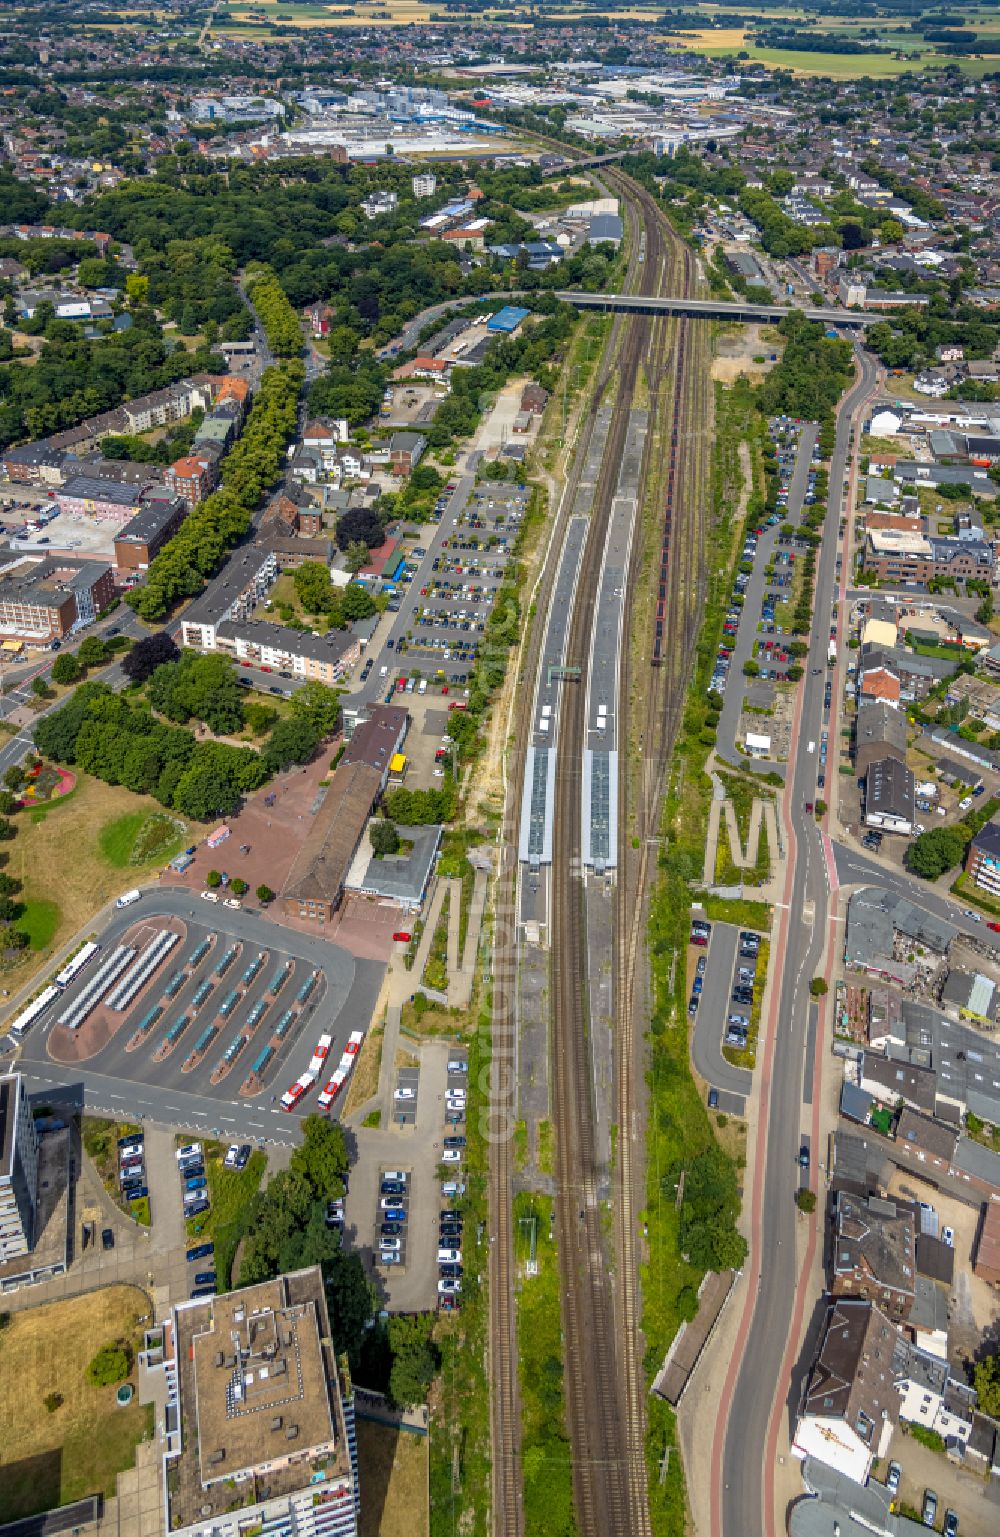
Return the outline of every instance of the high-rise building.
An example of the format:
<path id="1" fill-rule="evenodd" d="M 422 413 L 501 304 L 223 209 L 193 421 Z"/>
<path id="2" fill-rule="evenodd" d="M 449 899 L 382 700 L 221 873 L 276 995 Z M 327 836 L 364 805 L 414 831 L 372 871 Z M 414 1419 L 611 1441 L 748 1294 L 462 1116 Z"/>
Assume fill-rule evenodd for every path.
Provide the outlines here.
<path id="1" fill-rule="evenodd" d="M 412 179 L 412 187 L 414 196 L 418 198 L 432 197 L 436 189 L 437 181 L 433 174 L 424 172 L 416 174 Z"/>
<path id="2" fill-rule="evenodd" d="M 335 1356 L 321 1271 L 312 1267 L 224 1295 L 193 1299 L 176 1305 L 164 1327 L 163 1364 L 168 1383 L 166 1482 L 169 1506 L 166 1528 L 175 1537 L 237 1537 L 261 1530 L 287 1537 L 356 1537 L 360 1506 L 352 1387 L 346 1370 Z"/>
<path id="3" fill-rule="evenodd" d="M 38 1187 L 39 1142 L 23 1081 L 19 1073 L 0 1077 L 0 1265 L 30 1252 L 36 1240 L 36 1207 Z"/>

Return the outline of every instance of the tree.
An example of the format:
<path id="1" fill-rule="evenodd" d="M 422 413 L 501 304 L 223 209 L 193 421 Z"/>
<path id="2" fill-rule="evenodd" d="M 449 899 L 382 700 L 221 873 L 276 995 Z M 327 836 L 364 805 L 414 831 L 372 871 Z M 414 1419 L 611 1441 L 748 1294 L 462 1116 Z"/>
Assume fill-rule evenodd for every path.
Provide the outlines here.
<path id="1" fill-rule="evenodd" d="M 293 764 L 309 763 L 320 740 L 320 731 L 313 721 L 305 717 L 280 720 L 274 727 L 262 755 L 265 768 L 269 775 L 279 772 Z"/>
<path id="2" fill-rule="evenodd" d="M 298 566 L 293 575 L 293 583 L 298 599 L 307 613 L 316 614 L 326 613 L 331 606 L 332 592 L 332 584 L 329 569 L 322 562 L 308 561 Z"/>
<path id="3" fill-rule="evenodd" d="M 351 582 L 344 588 L 341 597 L 342 611 L 345 619 L 352 622 L 368 618 L 377 612 L 377 606 L 371 593 L 359 583 Z"/>
<path id="4" fill-rule="evenodd" d="M 80 663 L 86 667 L 103 665 L 108 659 L 108 652 L 106 644 L 101 637 L 94 635 L 85 638 L 78 649 L 77 658 Z"/>
<path id="5" fill-rule="evenodd" d="M 979 1407 L 982 1412 L 995 1418 L 1000 1417 L 1000 1353 L 995 1352 L 978 1361 L 974 1368 L 974 1384 L 979 1400 Z"/>
<path id="6" fill-rule="evenodd" d="M 52 663 L 52 682 L 78 682 L 83 676 L 83 669 L 72 652 L 62 652 Z"/>
<path id="7" fill-rule="evenodd" d="M 14 824 L 8 819 L 0 818 L 0 841 L 6 841 L 13 837 L 15 831 Z"/>
<path id="8" fill-rule="evenodd" d="M 211 889 L 217 888 L 221 886 L 221 873 L 214 869 L 206 873 L 205 882 L 207 887 Z"/>
<path id="9" fill-rule="evenodd" d="M 110 1343 L 101 1347 L 86 1369 L 86 1378 L 90 1384 L 97 1387 L 108 1386 L 123 1380 L 128 1376 L 131 1364 L 130 1352 L 127 1346 L 121 1343 Z"/>
<path id="10" fill-rule="evenodd" d="M 165 630 L 139 640 L 122 660 L 122 670 L 132 683 L 145 682 L 160 665 L 178 660 L 180 653 L 176 645 Z"/>
<path id="11" fill-rule="evenodd" d="M 339 1123 L 319 1115 L 309 1115 L 302 1122 L 303 1141 L 293 1152 L 289 1166 L 292 1173 L 301 1173 L 309 1182 L 317 1194 L 329 1199 L 343 1194 L 344 1182 L 349 1166 L 349 1157 L 344 1131 Z"/>
<path id="12" fill-rule="evenodd" d="M 410 1408 L 423 1402 L 440 1365 L 440 1353 L 432 1338 L 433 1316 L 429 1314 L 390 1316 L 387 1326 L 388 1339 L 392 1357 L 389 1385 L 389 1397 L 397 1408 Z"/>
<path id="13" fill-rule="evenodd" d="M 262 905 L 266 905 L 274 899 L 275 894 L 270 887 L 263 883 L 256 888 L 256 895 L 257 899 Z"/>
<path id="14" fill-rule="evenodd" d="M 811 1190 L 807 1188 L 800 1188 L 796 1193 L 796 1204 L 801 1211 L 807 1214 L 814 1212 L 817 1204 L 817 1199 L 815 1193 Z"/>
<path id="15" fill-rule="evenodd" d="M 354 576 L 360 569 L 368 563 L 370 553 L 368 545 L 360 540 L 354 540 L 349 543 L 345 552 L 345 568 Z"/>
<path id="16" fill-rule="evenodd" d="M 52 689 L 44 677 L 39 674 L 32 679 L 31 686 L 32 691 L 35 696 L 40 699 L 45 699 L 51 697 L 52 693 Z"/>
<path id="17" fill-rule="evenodd" d="M 960 826 L 934 828 L 920 835 L 909 847 L 906 860 L 908 868 L 914 873 L 927 880 L 935 880 L 962 860 L 969 838 Z"/>
<path id="18" fill-rule="evenodd" d="M 330 735 L 336 728 L 340 716 L 339 691 L 314 680 L 310 680 L 292 694 L 289 710 L 292 719 L 309 721 L 321 734 L 321 738 Z"/>
<path id="19" fill-rule="evenodd" d="M 373 852 L 376 857 L 380 858 L 397 853 L 400 845 L 399 835 L 396 826 L 392 821 L 385 819 L 373 819 L 369 825 L 369 837 Z"/>
<path id="20" fill-rule="evenodd" d="M 19 791 L 24 787 L 27 777 L 24 769 L 19 765 L 11 765 L 4 774 L 4 784 L 12 791 Z"/>
<path id="21" fill-rule="evenodd" d="M 828 985 L 825 979 L 821 976 L 814 976 L 810 983 L 810 992 L 813 997 L 818 998 L 824 996 L 828 993 Z"/>
<path id="22" fill-rule="evenodd" d="M 241 878 L 237 877 L 231 880 L 230 885 L 232 892 L 238 897 L 242 897 L 248 889 L 248 883 Z"/>

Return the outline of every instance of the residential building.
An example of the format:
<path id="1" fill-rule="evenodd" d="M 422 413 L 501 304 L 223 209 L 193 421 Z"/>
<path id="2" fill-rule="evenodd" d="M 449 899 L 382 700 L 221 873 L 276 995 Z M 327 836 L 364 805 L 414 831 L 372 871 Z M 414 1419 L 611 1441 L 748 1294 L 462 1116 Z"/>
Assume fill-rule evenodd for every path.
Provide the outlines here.
<path id="1" fill-rule="evenodd" d="M 190 510 L 188 503 L 178 496 L 163 498 L 151 498 L 144 502 L 137 514 L 116 533 L 114 542 L 115 560 L 119 570 L 125 572 L 141 572 L 147 570 L 156 555 L 180 528 Z"/>
<path id="2" fill-rule="evenodd" d="M 281 892 L 282 909 L 287 915 L 323 925 L 330 921 L 340 904 L 347 876 L 381 788 L 381 773 L 366 762 L 342 763 L 332 773 L 326 794 L 292 866 Z"/>
<path id="3" fill-rule="evenodd" d="M 169 466 L 165 474 L 165 484 L 172 494 L 182 498 L 190 509 L 205 498 L 216 486 L 218 479 L 218 459 L 215 454 L 199 453 L 182 457 Z"/>
<path id="4" fill-rule="evenodd" d="M 954 1128 L 907 1107 L 902 1110 L 896 1128 L 894 1154 L 901 1155 L 901 1162 L 912 1167 L 926 1178 L 931 1178 L 935 1175 L 948 1175 L 958 1144 L 958 1135 Z"/>
<path id="5" fill-rule="evenodd" d="M 831 1259 L 830 1293 L 836 1297 L 858 1297 L 877 1303 L 887 1317 L 900 1321 L 908 1320 L 915 1298 L 915 1234 L 912 1211 L 871 1195 L 863 1199 L 839 1190 L 835 1197 Z"/>
<path id="6" fill-rule="evenodd" d="M 3 459 L 4 468 L 10 481 L 19 484 L 60 485 L 63 478 L 63 465 L 68 455 L 64 449 L 55 449 L 45 440 L 9 448 L 4 452 Z"/>
<path id="7" fill-rule="evenodd" d="M 184 612 L 181 622 L 181 640 L 183 645 L 206 651 L 217 649 L 217 627 L 226 621 L 244 620 L 249 616 L 277 578 L 279 565 L 274 551 L 255 545 L 251 545 L 234 553 L 225 564 L 221 572 Z"/>
<path id="8" fill-rule="evenodd" d="M 935 1109 L 936 1085 L 935 1073 L 931 1068 L 892 1057 L 888 1057 L 869 1051 L 864 1051 L 859 1068 L 859 1080 L 862 1090 L 880 1103 L 895 1108 L 905 1105 L 933 1117 Z"/>
<path id="9" fill-rule="evenodd" d="M 863 779 L 873 763 L 890 758 L 905 762 L 907 743 L 907 723 L 904 713 L 893 707 L 886 699 L 865 697 L 859 703 L 855 726 L 855 764 L 858 777 Z"/>
<path id="10" fill-rule="evenodd" d="M 60 557 L 50 557 L 41 561 L 26 560 L 11 568 L 0 577 L 0 635 L 20 639 L 35 645 L 46 645 L 92 622 L 114 597 L 115 587 L 110 565 L 100 562 L 76 562 Z"/>
<path id="11" fill-rule="evenodd" d="M 22 1077 L 18 1072 L 0 1078 L 0 1266 L 29 1253 L 35 1243 L 38 1190 L 39 1141 Z"/>
<path id="12" fill-rule="evenodd" d="M 223 621 L 216 628 L 215 650 L 230 653 L 239 664 L 250 665 L 293 677 L 318 681 L 331 686 L 348 674 L 360 658 L 360 640 L 349 631 L 331 630 L 322 636 L 258 619 L 247 619 L 240 621 Z"/>
<path id="13" fill-rule="evenodd" d="M 425 198 L 433 196 L 437 185 L 437 178 L 432 172 L 421 172 L 412 177 L 412 190 L 415 198 Z"/>
<path id="14" fill-rule="evenodd" d="M 401 475 L 408 474 L 417 466 L 426 447 L 426 439 L 419 433 L 408 431 L 399 431 L 392 434 L 389 445 L 390 464 L 394 472 Z"/>
<path id="15" fill-rule="evenodd" d="M 163 1326 L 161 1359 L 168 1390 L 165 1451 L 166 1529 L 178 1537 L 238 1537 L 250 1531 L 281 1532 L 290 1537 L 356 1537 L 360 1507 L 352 1388 L 344 1359 L 336 1358 L 321 1271 L 317 1265 L 233 1292 L 176 1303 Z"/>
<path id="16" fill-rule="evenodd" d="M 398 196 L 394 191 L 386 190 L 376 190 L 363 199 L 360 206 L 368 219 L 374 219 L 380 216 L 394 211 L 398 203 Z"/>
<path id="17" fill-rule="evenodd" d="M 136 516 L 140 508 L 145 486 L 137 486 L 81 474 L 72 476 L 58 492 L 55 499 L 61 512 L 76 517 L 92 517 L 98 521 L 111 521 L 124 522 Z"/>
<path id="18" fill-rule="evenodd" d="M 994 563 L 993 546 L 976 539 L 930 536 L 894 528 L 866 528 L 863 568 L 866 573 L 882 581 L 898 583 L 926 583 L 935 577 L 947 575 L 959 579 L 990 580 Z"/>
<path id="19" fill-rule="evenodd" d="M 876 666 L 862 666 L 858 674 L 858 685 L 859 705 L 865 701 L 879 701 L 891 705 L 898 705 L 902 691 L 900 680 L 896 673 L 883 664 Z"/>
<path id="20" fill-rule="evenodd" d="M 889 756 L 872 762 L 865 775 L 865 796 L 864 819 L 867 826 L 898 834 L 909 835 L 913 830 L 915 794 L 913 774 L 898 757 Z"/>
<path id="21" fill-rule="evenodd" d="M 807 1382 L 794 1433 L 792 1453 L 801 1458 L 809 1456 L 840 1471 L 859 1485 L 866 1483 L 874 1457 L 886 1456 L 899 1407 L 895 1389 L 894 1352 L 902 1340 L 897 1327 L 877 1305 L 866 1300 L 837 1298 L 828 1310 L 818 1357 Z"/>
<path id="22" fill-rule="evenodd" d="M 1000 1286 L 1000 1203 L 988 1201 L 983 1206 L 973 1252 L 973 1271 L 977 1276 L 995 1286 Z"/>
<path id="23" fill-rule="evenodd" d="M 966 872 L 976 886 L 994 896 L 1000 897 L 1000 823 L 992 820 L 983 826 L 970 842 L 965 865 Z"/>

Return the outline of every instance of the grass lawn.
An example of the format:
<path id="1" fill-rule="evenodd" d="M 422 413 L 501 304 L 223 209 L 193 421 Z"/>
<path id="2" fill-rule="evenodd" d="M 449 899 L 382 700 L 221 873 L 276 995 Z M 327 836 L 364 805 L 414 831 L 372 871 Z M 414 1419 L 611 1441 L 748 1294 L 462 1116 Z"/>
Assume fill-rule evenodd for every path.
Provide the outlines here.
<path id="1" fill-rule="evenodd" d="M 179 819 L 164 812 L 149 813 L 139 810 L 126 813 L 108 824 L 100 831 L 99 848 L 102 858 L 115 869 L 124 869 L 153 862 L 164 863 L 183 847 L 188 834 L 187 826 Z"/>
<path id="2" fill-rule="evenodd" d="M 357 1431 L 359 1475 L 365 1494 L 362 1503 L 360 1537 L 426 1537 L 429 1532 L 428 1487 L 428 1439 L 358 1418 Z"/>
<path id="3" fill-rule="evenodd" d="M 122 1212 L 141 1223 L 142 1217 L 136 1207 L 125 1200 L 119 1181 L 119 1170 L 117 1150 L 118 1139 L 128 1135 L 141 1133 L 141 1127 L 137 1122 L 115 1122 L 102 1117 L 83 1115 L 81 1129 L 84 1148 L 94 1165 L 109 1196 Z M 149 1204 L 147 1198 L 145 1225 L 149 1225 Z"/>
<path id="4" fill-rule="evenodd" d="M 133 1287 L 112 1286 L 79 1297 L 14 1313 L 0 1336 L 0 1521 L 12 1521 L 101 1491 L 107 1498 L 115 1493 L 116 1474 L 134 1465 L 136 1444 L 153 1433 L 153 1408 L 134 1403 L 123 1409 L 115 1405 L 115 1387 L 95 1388 L 86 1383 L 84 1370 L 102 1345 L 125 1338 L 135 1350 L 142 1342 L 138 1319 L 150 1312 L 146 1294 Z M 52 1392 L 62 1393 L 64 1402 L 50 1414 L 42 1400 Z"/>
<path id="5" fill-rule="evenodd" d="M 102 840 L 107 829 L 112 850 L 117 854 L 126 837 L 120 829 L 128 820 L 132 847 L 145 824 L 165 814 L 153 800 L 80 774 L 76 788 L 68 796 L 15 816 L 16 835 L 6 847 L 9 854 L 7 873 L 20 880 L 27 913 L 19 925 L 31 934 L 32 946 L 16 964 L 19 982 L 26 980 L 46 952 L 58 947 L 85 926 L 99 908 L 119 894 L 127 885 L 120 868 L 105 857 Z M 128 868 L 132 876 L 144 874 L 164 863 L 162 852 Z"/>
<path id="6" fill-rule="evenodd" d="M 31 950 L 42 950 L 49 946 L 59 925 L 60 910 L 57 904 L 49 900 L 30 900 L 26 903 L 24 912 L 17 922 L 16 927 L 22 932 L 28 935 Z"/>
<path id="7" fill-rule="evenodd" d="M 204 1144 L 206 1177 L 211 1204 L 210 1211 L 188 1220 L 187 1231 L 192 1241 L 204 1242 L 210 1239 L 215 1243 L 215 1264 L 220 1292 L 229 1289 L 231 1272 L 238 1245 L 243 1235 L 247 1207 L 259 1188 L 266 1168 L 266 1154 L 259 1150 L 253 1152 L 244 1171 L 226 1169 L 223 1162 L 227 1145 L 210 1140 Z"/>
<path id="8" fill-rule="evenodd" d="M 356 1060 L 350 1079 L 343 1112 L 345 1116 L 363 1104 L 375 1094 L 378 1088 L 384 1035 L 384 1025 L 380 1023 L 367 1033 Z"/>

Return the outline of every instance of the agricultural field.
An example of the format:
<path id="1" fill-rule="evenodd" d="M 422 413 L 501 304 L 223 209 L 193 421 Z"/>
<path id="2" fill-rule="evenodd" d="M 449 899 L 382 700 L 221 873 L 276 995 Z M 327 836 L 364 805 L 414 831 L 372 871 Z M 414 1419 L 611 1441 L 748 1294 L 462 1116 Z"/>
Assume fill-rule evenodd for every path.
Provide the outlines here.
<path id="1" fill-rule="evenodd" d="M 84 1373 L 100 1348 L 111 1343 L 125 1343 L 132 1359 L 143 1338 L 140 1320 L 150 1313 L 146 1294 L 130 1286 L 112 1286 L 71 1299 L 6 1315 L 0 1334 L 0 1522 L 13 1521 L 95 1493 L 114 1496 L 116 1475 L 134 1464 L 136 1444 L 152 1435 L 153 1408 L 133 1402 L 123 1409 L 115 1403 L 116 1386 L 90 1386 Z M 134 1366 L 128 1380 L 136 1383 Z"/>

